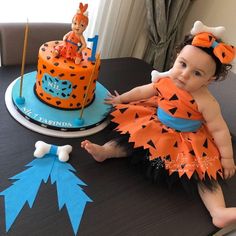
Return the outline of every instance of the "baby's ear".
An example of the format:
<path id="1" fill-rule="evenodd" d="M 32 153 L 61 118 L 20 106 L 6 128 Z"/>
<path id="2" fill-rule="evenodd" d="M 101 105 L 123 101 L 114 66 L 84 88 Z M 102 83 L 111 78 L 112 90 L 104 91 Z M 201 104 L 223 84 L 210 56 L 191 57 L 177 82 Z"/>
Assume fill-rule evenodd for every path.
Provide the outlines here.
<path id="1" fill-rule="evenodd" d="M 216 76 L 213 76 L 209 78 L 208 83 L 210 83 L 215 80 L 216 80 Z"/>

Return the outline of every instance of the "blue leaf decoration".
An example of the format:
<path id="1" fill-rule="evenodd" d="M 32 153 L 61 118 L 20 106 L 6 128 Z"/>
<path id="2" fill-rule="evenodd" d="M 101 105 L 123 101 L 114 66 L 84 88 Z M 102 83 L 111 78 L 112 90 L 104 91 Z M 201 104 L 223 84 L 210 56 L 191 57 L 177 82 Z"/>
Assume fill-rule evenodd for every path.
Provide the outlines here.
<path id="1" fill-rule="evenodd" d="M 86 203 L 92 201 L 83 191 L 83 189 L 78 185 L 88 186 L 84 182 L 74 175 L 75 169 L 68 163 L 61 162 L 58 160 L 56 160 L 53 169 L 51 173 L 51 182 L 52 184 L 56 182 L 59 208 L 61 210 L 64 205 L 66 206 L 69 216 L 73 229 L 75 236 L 77 233 L 78 229 Z"/>
<path id="2" fill-rule="evenodd" d="M 0 193 L 0 195 L 5 196 L 5 204 L 6 226 L 6 231 L 8 231 L 25 204 L 27 201 L 31 209 L 42 181 L 46 182 L 49 176 L 55 159 L 49 158 L 44 158 L 42 159 L 36 159 L 27 165 L 32 167 L 10 178 L 17 181 L 13 183 L 13 185 L 8 188 Z"/>
<path id="3" fill-rule="evenodd" d="M 83 189 L 78 185 L 86 186 L 86 184 L 74 175 L 75 169 L 70 164 L 59 161 L 56 155 L 50 154 L 46 154 L 43 158 L 34 160 L 25 166 L 31 167 L 9 179 L 17 180 L 8 188 L 0 193 L 5 199 L 5 207 L 6 229 L 8 231 L 24 206 L 27 201 L 31 209 L 36 197 L 42 181 L 47 182 L 50 176 L 52 184 L 56 182 L 59 209 L 61 210 L 64 205 L 67 209 L 75 236 L 77 234 L 79 226 L 86 203 L 92 201 L 83 191 Z"/>

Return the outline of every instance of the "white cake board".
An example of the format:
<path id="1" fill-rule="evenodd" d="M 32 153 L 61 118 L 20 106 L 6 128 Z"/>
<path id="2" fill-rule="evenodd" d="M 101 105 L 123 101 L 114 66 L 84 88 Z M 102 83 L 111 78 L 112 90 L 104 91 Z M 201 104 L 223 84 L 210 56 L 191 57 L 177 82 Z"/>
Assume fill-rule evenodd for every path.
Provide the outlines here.
<path id="1" fill-rule="evenodd" d="M 84 129 L 84 131 L 82 126 L 81 130 L 69 131 L 65 131 L 52 129 L 43 127 L 43 123 L 42 125 L 31 122 L 29 118 L 28 117 L 21 114 L 18 110 L 16 106 L 17 105 L 13 103 L 13 89 L 15 85 L 20 78 L 17 78 L 9 85 L 5 93 L 5 100 L 6 106 L 9 112 L 15 120 L 27 128 L 38 133 L 50 136 L 64 138 L 72 138 L 88 136 L 96 133 L 100 131 L 106 127 L 109 123 L 109 122 L 108 118 L 103 121 L 102 121 L 93 127 L 92 128 Z M 25 79 L 23 84 L 24 84 L 28 81 L 25 81 Z M 52 108 L 48 107 L 50 109 L 54 109 L 56 108 Z M 35 94 L 31 95 L 35 97 Z M 66 112 L 68 111 L 63 111 Z"/>

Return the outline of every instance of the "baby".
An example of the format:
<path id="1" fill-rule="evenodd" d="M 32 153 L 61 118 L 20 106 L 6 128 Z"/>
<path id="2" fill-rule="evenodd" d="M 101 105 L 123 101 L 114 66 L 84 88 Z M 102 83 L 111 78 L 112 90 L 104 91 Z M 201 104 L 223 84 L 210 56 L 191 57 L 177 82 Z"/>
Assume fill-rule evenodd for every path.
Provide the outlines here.
<path id="1" fill-rule="evenodd" d="M 81 147 L 87 150 L 97 162 L 101 162 L 109 158 L 132 156 L 134 150 L 146 151 L 142 159 L 147 159 L 154 178 L 160 173 L 166 173 L 167 179 L 178 179 L 187 183 L 189 187 L 194 186 L 196 187 L 202 200 L 212 217 L 213 224 L 220 228 L 236 221 L 236 207 L 227 208 L 219 181 L 232 177 L 235 173 L 235 166 L 230 133 L 221 113 L 219 105 L 208 89 L 210 83 L 224 78 L 231 67 L 230 63 L 235 57 L 235 48 L 222 42 L 211 32 L 211 28 L 205 27 L 203 32 L 199 31 L 185 37 L 183 42 L 178 49 L 178 54 L 173 66 L 169 73 L 169 77 L 162 78 L 153 83 L 137 87 L 121 95 L 116 92 L 106 98 L 105 103 L 114 105 L 115 109 L 111 114 L 113 123 L 117 124 L 116 130 L 119 135 L 119 139 L 114 139 L 102 145 L 98 145 L 86 140 L 81 143 Z M 127 143 L 123 142 L 127 138 Z"/>

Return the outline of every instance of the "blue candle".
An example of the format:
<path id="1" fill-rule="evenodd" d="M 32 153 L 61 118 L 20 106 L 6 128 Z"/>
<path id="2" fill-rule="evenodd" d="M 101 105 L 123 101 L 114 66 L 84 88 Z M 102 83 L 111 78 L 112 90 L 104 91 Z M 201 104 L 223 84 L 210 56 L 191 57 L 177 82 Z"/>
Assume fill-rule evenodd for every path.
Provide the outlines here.
<path id="1" fill-rule="evenodd" d="M 98 35 L 96 35 L 92 38 L 88 38 L 89 43 L 90 42 L 93 42 L 92 50 L 91 55 L 92 56 L 87 59 L 90 61 L 96 61 L 96 54 L 98 39 Z"/>

